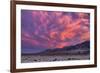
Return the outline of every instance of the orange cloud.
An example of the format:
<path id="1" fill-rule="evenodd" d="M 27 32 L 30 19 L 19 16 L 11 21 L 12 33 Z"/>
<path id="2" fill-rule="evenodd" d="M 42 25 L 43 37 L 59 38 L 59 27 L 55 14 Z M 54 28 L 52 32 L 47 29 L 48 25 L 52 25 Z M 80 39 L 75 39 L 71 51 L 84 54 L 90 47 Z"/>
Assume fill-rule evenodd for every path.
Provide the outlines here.
<path id="1" fill-rule="evenodd" d="M 70 44 L 66 42 L 63 42 L 59 44 L 55 47 L 60 48 L 62 48 L 66 46 L 70 45 Z"/>
<path id="2" fill-rule="evenodd" d="M 71 23 L 72 20 L 70 16 L 64 15 L 63 16 L 57 19 L 57 23 L 65 26 Z"/>
<path id="3" fill-rule="evenodd" d="M 84 21 L 84 25 L 89 25 L 89 19 L 82 18 L 83 19 L 81 19 L 83 23 Z"/>
<path id="4" fill-rule="evenodd" d="M 61 36 L 61 40 L 70 39 L 74 37 L 75 35 L 75 33 L 73 32 L 69 32 L 65 31 L 63 32 L 62 32 L 60 36 Z"/>
<path id="5" fill-rule="evenodd" d="M 88 32 L 84 33 L 81 35 L 81 40 L 89 40 L 90 38 L 90 33 Z"/>
<path id="6" fill-rule="evenodd" d="M 50 38 L 55 39 L 56 38 L 57 32 L 54 32 L 54 31 L 50 33 Z"/>
<path id="7" fill-rule="evenodd" d="M 76 13 L 80 18 L 84 18 L 88 16 L 88 15 L 89 14 L 85 13 L 79 12 L 81 13 Z"/>

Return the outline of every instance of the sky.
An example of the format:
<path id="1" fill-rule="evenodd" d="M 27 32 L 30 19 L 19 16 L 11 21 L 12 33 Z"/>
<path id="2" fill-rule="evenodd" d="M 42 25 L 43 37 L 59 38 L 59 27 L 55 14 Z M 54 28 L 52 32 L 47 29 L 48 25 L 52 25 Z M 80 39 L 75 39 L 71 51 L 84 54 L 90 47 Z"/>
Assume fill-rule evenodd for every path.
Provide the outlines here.
<path id="1" fill-rule="evenodd" d="M 70 46 L 78 44 L 83 42 L 86 41 L 90 40 L 90 15 L 89 13 L 75 12 L 70 12 L 54 11 L 50 11 L 28 10 L 21 10 L 21 45 L 22 53 L 37 53 L 43 51 L 47 49 L 53 49 L 57 48 L 61 49 L 66 46 Z"/>

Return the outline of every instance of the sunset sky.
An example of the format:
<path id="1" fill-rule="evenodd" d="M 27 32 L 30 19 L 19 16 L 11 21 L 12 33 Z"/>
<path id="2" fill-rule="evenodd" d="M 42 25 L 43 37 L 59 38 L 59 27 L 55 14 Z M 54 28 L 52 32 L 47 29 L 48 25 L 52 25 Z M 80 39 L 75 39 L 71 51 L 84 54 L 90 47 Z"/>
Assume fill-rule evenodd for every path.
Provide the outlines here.
<path id="1" fill-rule="evenodd" d="M 88 40 L 90 40 L 90 15 L 89 13 L 73 12 L 68 12 L 52 11 L 44 11 L 28 10 L 21 10 L 21 43 L 22 53 L 35 53 L 40 52 L 44 50 L 49 49 L 60 48 L 60 49 L 66 46 L 69 46 L 78 44 Z"/>

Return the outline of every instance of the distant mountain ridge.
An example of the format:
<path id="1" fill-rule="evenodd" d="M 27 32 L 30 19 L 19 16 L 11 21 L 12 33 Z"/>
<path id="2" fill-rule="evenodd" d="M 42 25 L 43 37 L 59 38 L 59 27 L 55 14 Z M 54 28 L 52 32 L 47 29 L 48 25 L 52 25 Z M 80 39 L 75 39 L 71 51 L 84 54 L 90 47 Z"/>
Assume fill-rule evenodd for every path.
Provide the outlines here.
<path id="1" fill-rule="evenodd" d="M 87 54 L 85 53 L 90 53 L 90 41 L 85 41 L 85 42 L 72 46 L 71 46 L 60 48 L 48 49 L 39 53 L 34 53 L 36 54 L 32 53 L 34 54 L 30 53 L 32 54 L 24 54 L 24 53 L 21 55 L 59 55 L 72 54 L 78 54 L 76 53 L 80 54 L 78 53 L 82 54 L 81 53 Z"/>

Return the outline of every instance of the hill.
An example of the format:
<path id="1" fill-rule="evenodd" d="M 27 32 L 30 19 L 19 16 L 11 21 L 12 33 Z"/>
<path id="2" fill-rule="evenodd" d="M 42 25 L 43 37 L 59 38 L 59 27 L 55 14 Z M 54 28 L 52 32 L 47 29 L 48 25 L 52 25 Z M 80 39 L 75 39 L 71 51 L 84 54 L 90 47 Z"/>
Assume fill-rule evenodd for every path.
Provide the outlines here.
<path id="1" fill-rule="evenodd" d="M 33 54 L 35 53 L 28 54 L 24 54 L 24 53 L 21 55 L 40 55 L 40 56 L 44 55 L 48 56 L 53 55 L 81 55 L 90 54 L 90 41 L 85 41 L 85 42 L 75 45 L 61 48 L 48 49 L 44 51 L 39 53 L 38 53 Z"/>

